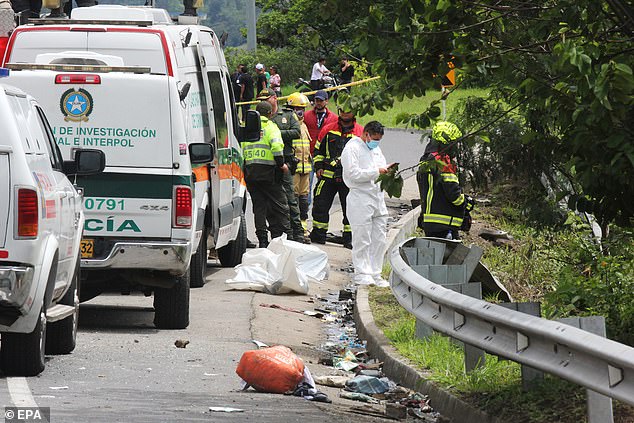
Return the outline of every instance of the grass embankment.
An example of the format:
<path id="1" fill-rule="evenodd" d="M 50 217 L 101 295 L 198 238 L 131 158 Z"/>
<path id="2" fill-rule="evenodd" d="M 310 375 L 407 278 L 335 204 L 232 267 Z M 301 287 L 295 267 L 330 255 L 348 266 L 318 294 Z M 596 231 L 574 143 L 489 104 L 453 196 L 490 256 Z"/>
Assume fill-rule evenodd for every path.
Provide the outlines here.
<path id="1" fill-rule="evenodd" d="M 392 128 L 407 128 L 404 123 L 396 124 L 396 117 L 402 113 L 420 113 L 426 110 L 432 102 L 441 98 L 441 91 L 428 91 L 424 97 L 411 98 L 405 98 L 400 102 L 396 99 L 393 107 L 386 111 L 381 111 L 377 110 L 371 115 L 366 115 L 358 118 L 357 120 L 362 126 L 373 120 L 381 122 L 384 126 Z M 487 96 L 487 90 L 481 89 L 458 89 L 451 93 L 445 102 L 446 112 L 447 119 L 450 119 L 454 109 L 458 104 L 460 100 L 472 96 L 483 97 Z M 439 105 L 442 111 L 442 104 Z"/>
<path id="2" fill-rule="evenodd" d="M 631 316 L 634 273 L 632 258 L 634 250 L 631 234 L 626 234 L 616 245 L 604 244 L 604 248 L 610 248 L 614 255 L 608 256 L 601 254 L 589 235 L 588 228 L 572 216 L 566 224 L 555 227 L 534 227 L 518 209 L 520 204 L 514 196 L 518 187 L 499 187 L 496 193 L 490 193 L 491 205 L 478 207 L 474 214 L 474 226 L 464 242 L 478 244 L 486 250 L 483 261 L 505 285 L 516 301 L 541 301 L 543 316 L 550 318 L 568 315 L 582 315 L 597 314 L 606 316 L 609 336 L 623 342 L 631 341 L 632 323 Z M 429 379 L 479 408 L 505 421 L 514 421 L 532 423 L 577 423 L 586 421 L 585 389 L 548 375 L 544 381 L 529 392 L 522 392 L 520 366 L 516 363 L 501 360 L 487 354 L 485 366 L 467 374 L 464 370 L 464 357 L 461 349 L 442 335 L 435 335 L 426 342 L 415 338 L 415 318 L 399 306 L 389 290 L 373 288 L 370 292 L 370 303 L 376 322 L 399 352 L 427 374 Z M 495 245 L 477 236 L 483 227 L 503 229 L 515 238 L 500 245 Z M 616 403 L 615 422 L 634 422 L 634 408 Z M 389 265 L 383 271 L 389 273 Z"/>

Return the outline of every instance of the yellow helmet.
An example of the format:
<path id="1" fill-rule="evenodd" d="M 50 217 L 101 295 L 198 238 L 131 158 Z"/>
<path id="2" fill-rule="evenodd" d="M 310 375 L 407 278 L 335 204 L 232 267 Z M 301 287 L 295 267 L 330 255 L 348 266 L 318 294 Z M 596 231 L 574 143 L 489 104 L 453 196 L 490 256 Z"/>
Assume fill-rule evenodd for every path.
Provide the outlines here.
<path id="1" fill-rule="evenodd" d="M 304 107 L 304 108 L 310 105 L 310 102 L 307 96 L 299 92 L 293 92 L 287 99 L 287 105 L 290 107 Z"/>
<path id="2" fill-rule="evenodd" d="M 450 122 L 446 121 L 438 121 L 432 129 L 432 138 L 436 141 L 444 144 L 448 144 L 462 137 L 462 133 L 458 127 L 454 124 Z"/>

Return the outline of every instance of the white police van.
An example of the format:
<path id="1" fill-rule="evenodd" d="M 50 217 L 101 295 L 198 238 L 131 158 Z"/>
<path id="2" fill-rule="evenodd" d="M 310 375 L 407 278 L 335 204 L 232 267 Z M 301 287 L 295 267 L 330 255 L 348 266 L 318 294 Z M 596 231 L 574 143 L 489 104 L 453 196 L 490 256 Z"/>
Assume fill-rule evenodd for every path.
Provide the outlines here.
<path id="1" fill-rule="evenodd" d="M 81 197 L 66 176 L 79 173 L 85 175 L 99 173 L 105 165 L 103 152 L 96 150 L 78 150 L 73 162 L 63 160 L 43 111 L 33 98 L 17 88 L 1 84 L 0 89 L 0 335 L 0 364 L 5 375 L 33 376 L 44 370 L 44 354 L 68 354 L 75 348 L 79 301 L 78 296 L 79 255 L 82 227 L 84 220 Z M 7 74 L 7 70 L 0 68 L 0 76 Z"/>
<path id="2" fill-rule="evenodd" d="M 95 6 L 73 9 L 71 19 L 46 19 L 16 28 L 9 41 L 4 62 L 12 70 L 10 82 L 33 92 L 46 110 L 59 146 L 66 158 L 70 158 L 76 148 L 98 148 L 106 153 L 109 164 L 102 175 L 78 178 L 78 185 L 84 189 L 86 221 L 82 250 L 82 267 L 86 276 L 82 281 L 82 292 L 87 298 L 103 290 L 115 288 L 124 293 L 137 289 L 149 294 L 154 292 L 155 324 L 161 328 L 185 328 L 189 321 L 189 286 L 203 286 L 208 246 L 215 248 L 222 265 L 233 266 L 239 263 L 246 248 L 246 229 L 244 211 L 246 190 L 242 170 L 242 153 L 236 136 L 239 129 L 227 66 L 219 41 L 212 30 L 203 26 L 172 24 L 166 12 L 158 9 L 117 6 Z"/>

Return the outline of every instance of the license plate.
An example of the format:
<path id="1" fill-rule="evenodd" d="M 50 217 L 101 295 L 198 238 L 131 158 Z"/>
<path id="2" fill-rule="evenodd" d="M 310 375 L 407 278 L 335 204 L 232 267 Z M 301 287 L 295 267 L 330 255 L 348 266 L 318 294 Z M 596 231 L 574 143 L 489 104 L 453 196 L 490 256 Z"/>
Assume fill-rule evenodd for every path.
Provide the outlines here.
<path id="1" fill-rule="evenodd" d="M 81 258 L 92 258 L 94 254 L 94 240 L 90 239 L 82 239 L 80 248 L 81 254 Z"/>

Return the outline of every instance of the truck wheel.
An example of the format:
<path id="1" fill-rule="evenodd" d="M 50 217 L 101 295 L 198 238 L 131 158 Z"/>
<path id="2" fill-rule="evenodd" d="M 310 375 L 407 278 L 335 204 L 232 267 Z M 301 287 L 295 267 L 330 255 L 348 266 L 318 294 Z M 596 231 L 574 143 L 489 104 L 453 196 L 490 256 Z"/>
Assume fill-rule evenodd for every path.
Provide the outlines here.
<path id="1" fill-rule="evenodd" d="M 189 324 L 190 288 L 190 274 L 189 270 L 183 275 L 175 278 L 175 285 L 170 288 L 156 288 L 154 292 L 154 304 L 155 312 L 154 323 L 157 328 L 162 329 L 185 329 Z"/>
<path id="2" fill-rule="evenodd" d="M 243 212 L 242 214 L 239 231 L 236 240 L 229 242 L 226 246 L 222 247 L 217 250 L 219 260 L 222 266 L 227 267 L 233 267 L 241 263 L 243 254 L 246 252 L 247 238 L 246 220 Z"/>
<path id="3" fill-rule="evenodd" d="M 74 275 L 69 288 L 62 298 L 59 303 L 63 305 L 73 306 L 74 310 L 73 314 L 59 321 L 49 323 L 47 328 L 48 334 L 46 341 L 46 354 L 70 354 L 75 348 L 79 314 L 79 291 L 80 269 L 80 262 L 78 259 Z"/>
<path id="4" fill-rule="evenodd" d="M 190 267 L 190 286 L 194 288 L 204 287 L 208 252 L 207 249 L 207 230 L 205 227 L 202 234 L 197 251 L 191 258 Z"/>
<path id="5" fill-rule="evenodd" d="M 45 364 L 46 324 L 46 318 L 43 306 L 40 311 L 36 326 L 31 333 L 2 333 L 0 347 L 0 362 L 3 371 L 6 376 L 36 376 L 44 370 Z"/>

